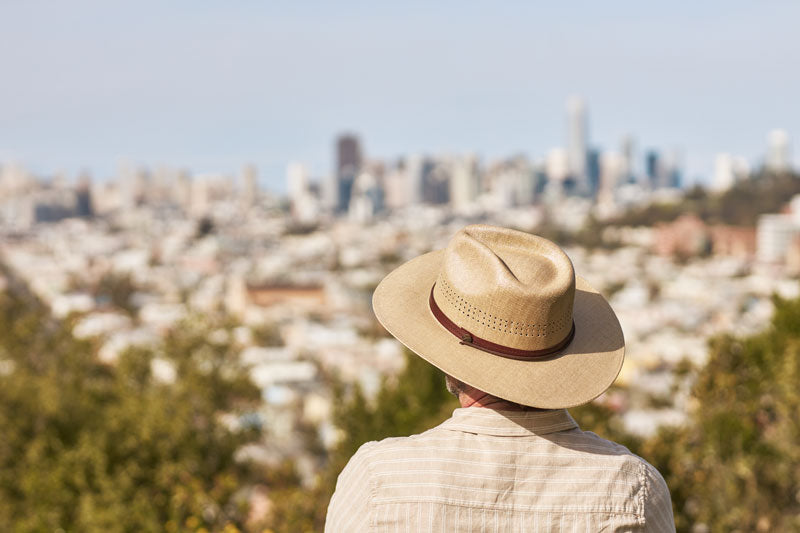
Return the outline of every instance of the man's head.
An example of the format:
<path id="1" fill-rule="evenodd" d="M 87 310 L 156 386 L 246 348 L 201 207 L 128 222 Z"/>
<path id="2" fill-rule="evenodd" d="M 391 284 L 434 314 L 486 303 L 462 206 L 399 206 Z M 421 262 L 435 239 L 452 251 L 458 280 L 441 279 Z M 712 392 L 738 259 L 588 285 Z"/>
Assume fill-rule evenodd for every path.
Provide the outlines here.
<path id="1" fill-rule="evenodd" d="M 483 225 L 466 226 L 455 235 L 446 249 L 428 253 L 406 263 L 387 276 L 374 292 L 373 304 L 377 317 L 387 330 L 412 350 L 460 382 L 491 395 L 519 404 L 544 408 L 568 407 L 589 401 L 600 394 L 613 382 L 621 367 L 624 351 L 624 342 L 618 321 L 607 302 L 581 278 L 576 277 L 570 259 L 557 245 L 545 239 L 519 231 Z"/>

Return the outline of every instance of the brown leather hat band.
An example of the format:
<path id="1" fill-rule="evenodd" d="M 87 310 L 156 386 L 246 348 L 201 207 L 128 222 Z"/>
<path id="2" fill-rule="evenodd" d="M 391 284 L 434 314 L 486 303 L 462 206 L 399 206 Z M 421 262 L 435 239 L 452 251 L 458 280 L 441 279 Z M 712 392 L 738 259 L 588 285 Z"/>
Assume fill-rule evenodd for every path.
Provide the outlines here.
<path id="1" fill-rule="evenodd" d="M 476 336 L 467 330 L 458 326 L 448 318 L 438 306 L 434 298 L 434 283 L 429 298 L 429 307 L 434 316 L 441 325 L 460 340 L 460 344 L 470 346 L 492 354 L 515 360 L 528 360 L 546 357 L 560 351 L 570 344 L 575 335 L 575 325 L 573 320 L 570 332 L 563 340 L 553 347 L 539 350 L 524 350 L 513 348 L 498 344 Z"/>

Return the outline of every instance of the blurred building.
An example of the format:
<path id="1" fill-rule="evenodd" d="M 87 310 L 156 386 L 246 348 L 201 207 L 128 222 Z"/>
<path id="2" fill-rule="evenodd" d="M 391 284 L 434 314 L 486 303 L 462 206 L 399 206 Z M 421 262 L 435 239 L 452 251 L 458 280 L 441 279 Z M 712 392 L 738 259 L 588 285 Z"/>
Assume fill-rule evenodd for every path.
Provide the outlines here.
<path id="1" fill-rule="evenodd" d="M 765 166 L 767 170 L 775 172 L 781 172 L 788 171 L 791 167 L 791 155 L 789 137 L 787 131 L 780 129 L 774 129 L 768 135 L 768 142 Z"/>
<path id="2" fill-rule="evenodd" d="M 770 264 L 781 264 L 785 262 L 792 247 L 796 246 L 800 237 L 800 225 L 797 220 L 797 216 L 792 214 L 767 214 L 759 216 L 757 227 L 757 258 L 760 262 Z"/>
<path id="3" fill-rule="evenodd" d="M 336 170 L 335 177 L 336 185 L 335 189 L 336 195 L 336 210 L 339 212 L 347 212 L 351 198 L 353 185 L 357 176 L 361 169 L 363 161 L 363 155 L 359 139 L 355 136 L 350 134 L 345 134 L 338 137 L 336 141 Z"/>
<path id="4" fill-rule="evenodd" d="M 382 186 L 382 179 L 383 169 L 382 165 L 377 164 L 373 164 L 359 173 L 355 180 L 352 190 L 350 204 L 348 210 L 349 217 L 353 220 L 360 223 L 366 223 L 371 221 L 375 215 L 382 211 L 384 207 L 384 194 Z"/>
<path id="5" fill-rule="evenodd" d="M 308 189 L 307 172 L 306 168 L 302 163 L 292 162 L 287 165 L 286 177 L 287 175 L 287 192 L 290 203 L 294 202 L 306 195 Z"/>
<path id="6" fill-rule="evenodd" d="M 564 184 L 570 172 L 570 164 L 568 151 L 562 148 L 553 148 L 548 153 L 545 162 L 545 171 L 547 178 L 545 197 L 546 201 L 551 202 L 560 200 L 564 194 Z"/>
<path id="7" fill-rule="evenodd" d="M 257 203 L 258 197 L 258 173 L 256 167 L 251 164 L 243 167 L 241 174 L 241 200 L 244 207 L 247 208 L 253 207 Z"/>
<path id="8" fill-rule="evenodd" d="M 406 166 L 407 162 L 401 159 L 389 166 L 384 179 L 384 195 L 385 205 L 389 210 L 400 209 L 409 205 L 411 192 L 408 182 L 408 175 Z"/>
<path id="9" fill-rule="evenodd" d="M 734 257 L 748 261 L 754 258 L 756 253 L 756 230 L 751 227 L 741 227 L 725 225 L 708 225 L 695 215 L 682 216 L 670 223 L 657 224 L 653 240 L 653 251 L 659 255 L 666 256 L 677 256 L 685 258 L 710 254 L 717 256 Z"/>
<path id="10" fill-rule="evenodd" d="M 624 183 L 626 172 L 626 164 L 623 157 L 619 154 L 615 152 L 607 152 L 602 154 L 599 163 L 599 173 L 598 202 L 608 205 L 613 205 L 615 202 L 615 190 Z"/>
<path id="11" fill-rule="evenodd" d="M 627 134 L 621 141 L 621 147 L 620 151 L 622 159 L 623 168 L 622 169 L 622 178 L 624 183 L 637 183 L 636 153 L 635 144 L 633 137 Z"/>
<path id="12" fill-rule="evenodd" d="M 660 153 L 657 151 L 652 149 L 647 151 L 645 158 L 645 174 L 646 182 L 650 189 L 658 189 L 662 180 L 663 171 Z"/>
<path id="13" fill-rule="evenodd" d="M 82 174 L 78 179 L 75 190 L 76 199 L 75 202 L 75 209 L 77 217 L 91 217 L 94 213 L 92 199 L 91 177 L 86 174 Z"/>
<path id="14" fill-rule="evenodd" d="M 416 154 L 408 157 L 405 162 L 405 178 L 407 185 L 407 205 L 419 205 L 423 200 L 423 192 L 426 175 L 432 167 L 432 163 L 426 157 Z"/>
<path id="15" fill-rule="evenodd" d="M 714 172 L 711 185 L 711 189 L 718 192 L 723 192 L 731 188 L 736 183 L 748 179 L 750 172 L 749 166 L 745 158 L 733 156 L 727 153 L 717 154 L 715 159 Z"/>
<path id="16" fill-rule="evenodd" d="M 450 161 L 450 171 L 449 192 L 450 202 L 453 208 L 458 211 L 462 211 L 472 205 L 477 199 L 479 192 L 479 178 L 477 157 L 471 154 L 470 155 L 453 157 Z"/>
<path id="17" fill-rule="evenodd" d="M 422 175 L 422 201 L 427 204 L 434 205 L 440 205 L 449 203 L 450 199 L 450 174 L 451 170 L 445 162 L 441 160 L 426 160 L 423 162 Z"/>
<path id="18" fill-rule="evenodd" d="M 4 164 L 0 167 L 0 197 L 9 197 L 13 195 L 23 193 L 31 190 L 35 185 L 35 181 L 32 175 L 21 165 L 12 162 Z"/>
<path id="19" fill-rule="evenodd" d="M 706 224 L 696 215 L 683 215 L 673 222 L 666 224 L 656 224 L 656 231 L 653 244 L 654 252 L 663 256 L 676 256 L 690 257 L 710 252 L 711 248 L 710 232 Z"/>
<path id="20" fill-rule="evenodd" d="M 584 100 L 577 96 L 573 96 L 567 101 L 568 131 L 567 154 L 568 158 L 568 176 L 572 183 L 572 189 L 578 194 L 585 195 L 590 193 L 587 173 L 588 127 L 587 109 Z"/>
<path id="21" fill-rule="evenodd" d="M 756 253 L 756 232 L 755 228 L 749 227 L 739 227 L 723 225 L 715 225 L 710 228 L 712 251 L 713 255 L 735 257 L 746 260 L 750 260 L 754 258 Z"/>
<path id="22" fill-rule="evenodd" d="M 587 154 L 587 175 L 589 188 L 593 196 L 597 196 L 601 183 L 601 152 L 597 149 L 590 149 Z"/>

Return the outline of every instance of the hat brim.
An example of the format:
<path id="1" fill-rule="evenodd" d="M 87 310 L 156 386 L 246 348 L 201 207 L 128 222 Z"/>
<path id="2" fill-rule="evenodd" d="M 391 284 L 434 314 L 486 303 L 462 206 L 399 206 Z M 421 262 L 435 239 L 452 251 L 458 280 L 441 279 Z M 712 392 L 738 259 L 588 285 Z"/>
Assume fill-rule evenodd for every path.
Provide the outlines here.
<path id="1" fill-rule="evenodd" d="M 573 312 L 576 336 L 566 348 L 544 359 L 522 361 L 502 357 L 462 344 L 436 320 L 429 308 L 428 299 L 441 267 L 444 251 L 440 250 L 422 255 L 403 264 L 384 278 L 373 293 L 373 308 L 378 319 L 386 330 L 412 351 L 444 372 L 467 384 L 498 397 L 524 405 L 550 409 L 571 407 L 587 403 L 601 394 L 614 382 L 622 367 L 624 356 L 624 337 L 617 317 L 605 299 L 582 278 L 576 276 L 576 288 Z"/>

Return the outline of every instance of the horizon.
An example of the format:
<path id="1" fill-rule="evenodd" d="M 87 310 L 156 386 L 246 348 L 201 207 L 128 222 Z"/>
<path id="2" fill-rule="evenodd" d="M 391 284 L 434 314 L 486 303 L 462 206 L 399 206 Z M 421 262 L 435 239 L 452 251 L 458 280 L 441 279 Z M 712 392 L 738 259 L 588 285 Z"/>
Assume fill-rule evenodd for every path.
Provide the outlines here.
<path id="1" fill-rule="evenodd" d="M 769 131 L 780 128 L 789 132 L 794 163 L 797 167 L 800 107 L 792 104 L 800 87 L 800 45 L 791 25 L 800 16 L 800 5 L 792 3 L 715 2 L 667 9 L 622 1 L 600 6 L 581 1 L 568 6 L 486 5 L 477 2 L 363 7 L 352 1 L 336 4 L 222 6 L 181 2 L 165 6 L 150 2 L 133 6 L 111 6 L 92 0 L 66 6 L 47 4 L 35 1 L 2 6 L 7 27 L 0 35 L 0 60 L 9 83 L 0 85 L 0 164 L 18 162 L 39 176 L 65 172 L 71 179 L 84 170 L 99 182 L 115 175 L 122 160 L 137 166 L 189 168 L 193 173 L 237 174 L 244 164 L 256 164 L 262 188 L 284 193 L 286 165 L 294 160 L 305 164 L 316 179 L 332 173 L 335 136 L 346 131 L 359 135 L 367 158 L 389 160 L 412 154 L 475 153 L 485 162 L 522 153 L 534 161 L 566 143 L 566 99 L 576 93 L 588 102 L 589 146 L 616 152 L 625 134 L 635 138 L 640 165 L 645 150 L 680 151 L 687 185 L 709 181 L 717 153 L 743 156 L 755 167 L 763 160 Z"/>

